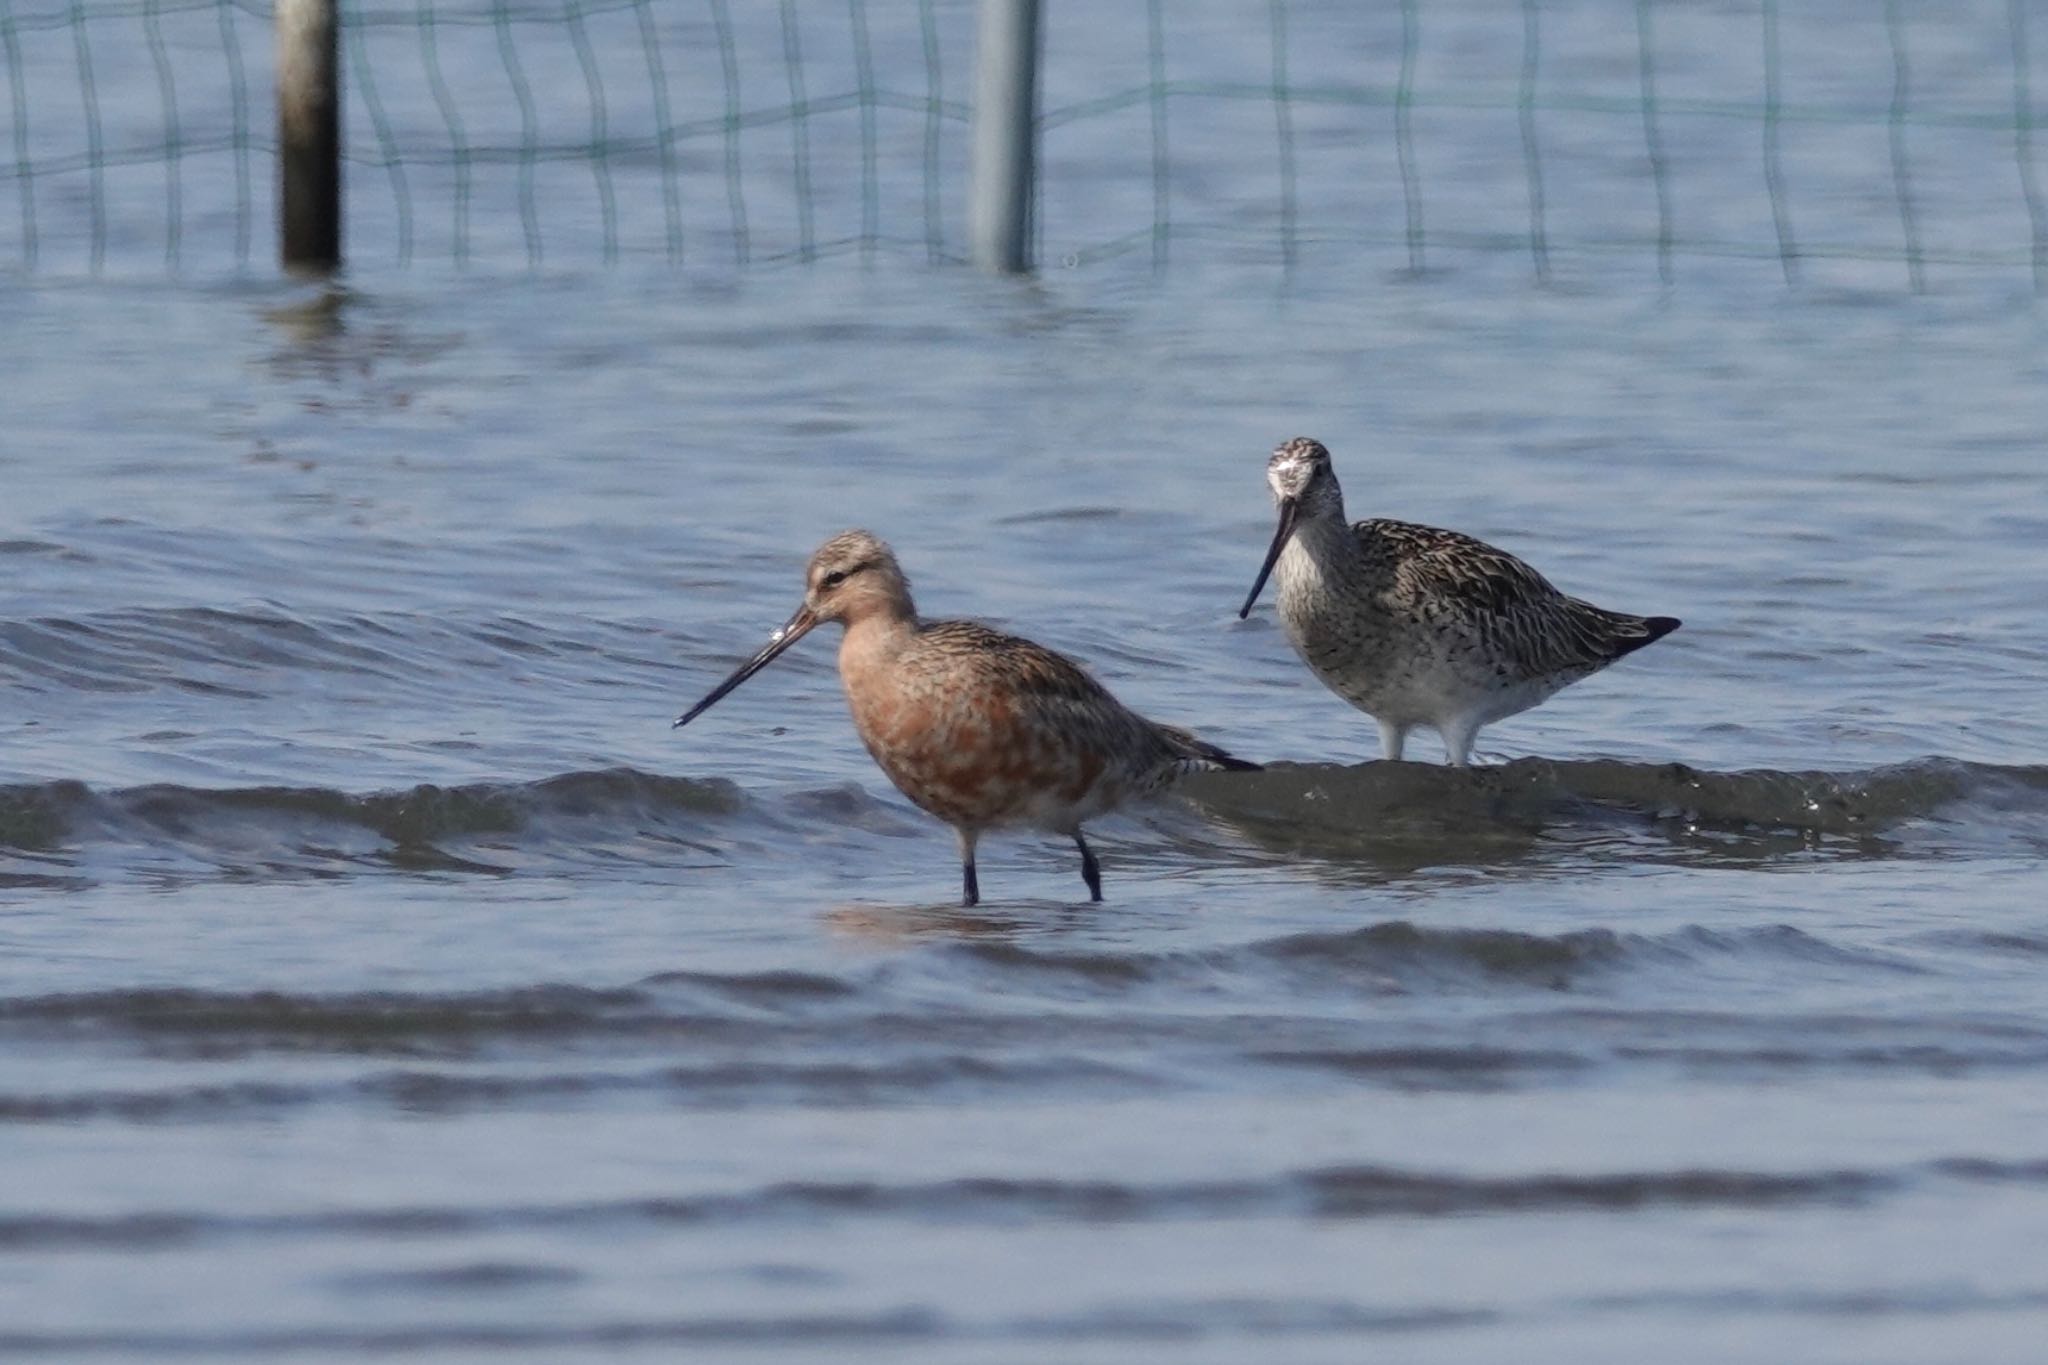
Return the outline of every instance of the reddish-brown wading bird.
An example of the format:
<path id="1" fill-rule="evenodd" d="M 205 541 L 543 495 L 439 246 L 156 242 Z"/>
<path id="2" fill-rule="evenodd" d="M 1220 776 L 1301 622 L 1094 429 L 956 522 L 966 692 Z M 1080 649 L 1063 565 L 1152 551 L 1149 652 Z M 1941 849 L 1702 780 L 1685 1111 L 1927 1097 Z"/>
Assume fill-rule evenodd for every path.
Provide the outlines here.
<path id="1" fill-rule="evenodd" d="M 1005 826 L 1031 826 L 1069 836 L 1081 852 L 1083 877 L 1093 902 L 1102 900 L 1100 867 L 1082 832 L 1082 823 L 1193 769 L 1258 769 L 1179 729 L 1150 721 L 1123 706 L 1083 668 L 1057 652 L 971 621 L 920 621 L 905 577 L 888 545 L 867 531 L 852 530 L 825 541 L 808 562 L 804 602 L 767 644 L 674 723 L 689 723 L 823 622 L 844 624 L 838 667 L 855 726 L 866 748 L 891 781 L 915 804 L 955 829 L 963 862 L 963 905 L 979 903 L 975 848 L 984 831 Z"/>
<path id="2" fill-rule="evenodd" d="M 1266 476 L 1280 515 L 1273 541 L 1239 616 L 1247 616 L 1277 565 L 1280 617 L 1295 650 L 1327 687 L 1378 721 L 1385 759 L 1400 760 L 1408 731 L 1420 724 L 1439 731 L 1452 766 L 1465 766 L 1480 727 L 1528 708 L 1680 627 L 1677 618 L 1618 613 L 1566 595 L 1516 557 L 1465 534 L 1382 518 L 1347 524 L 1343 496 L 1325 446 L 1310 438 L 1294 438 L 1273 451 Z"/>

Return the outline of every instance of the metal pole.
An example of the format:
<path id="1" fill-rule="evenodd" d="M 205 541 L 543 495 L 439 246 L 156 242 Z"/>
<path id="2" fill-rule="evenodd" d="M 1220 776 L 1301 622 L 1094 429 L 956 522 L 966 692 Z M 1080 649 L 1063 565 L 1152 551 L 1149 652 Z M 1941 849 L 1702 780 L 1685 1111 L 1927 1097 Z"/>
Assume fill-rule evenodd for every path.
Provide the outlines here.
<path id="1" fill-rule="evenodd" d="M 289 272 L 326 273 L 339 267 L 341 256 L 340 88 L 338 76 L 338 0 L 276 0 L 279 223 L 281 263 Z"/>
<path id="2" fill-rule="evenodd" d="M 1035 175 L 1037 78 L 1040 20 L 1040 0 L 981 0 L 978 36 L 977 86 L 973 111 L 969 232 L 973 261 L 983 269 L 1011 273 L 1029 270 L 1031 208 Z"/>

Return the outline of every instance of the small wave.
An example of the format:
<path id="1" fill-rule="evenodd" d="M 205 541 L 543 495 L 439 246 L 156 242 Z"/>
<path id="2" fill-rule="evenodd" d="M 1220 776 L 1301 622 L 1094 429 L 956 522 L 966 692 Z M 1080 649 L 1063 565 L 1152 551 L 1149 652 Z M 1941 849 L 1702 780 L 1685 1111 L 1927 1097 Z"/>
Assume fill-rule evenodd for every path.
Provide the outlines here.
<path id="1" fill-rule="evenodd" d="M 1724 931 L 1693 926 L 1662 934 L 1633 934 L 1595 928 L 1549 935 L 1508 930 L 1431 927 L 1396 919 L 1341 931 L 1283 935 L 1222 949 L 1164 953 L 1060 951 L 1002 942 L 960 942 L 944 950 L 951 960 L 999 977 L 1007 989 L 1028 980 L 1090 988 L 1107 996 L 1159 984 L 1222 986 L 1239 977 L 1270 987 L 1277 973 L 1290 991 L 1310 985 L 1342 992 L 1395 993 L 1418 990 L 1515 988 L 1563 992 L 1627 970 L 1693 967 L 1718 960 L 1798 964 L 1913 974 L 1925 969 L 1889 953 L 1838 946 L 1787 924 Z"/>
<path id="2" fill-rule="evenodd" d="M 1654 1206 L 1745 1207 L 1855 1203 L 1904 1184 L 1902 1175 L 1843 1169 L 1795 1174 L 1701 1169 L 1663 1172 L 1485 1178 L 1431 1176 L 1367 1167 L 1319 1171 L 1306 1179 L 1318 1216 L 1349 1217 L 1394 1214 L 1440 1215 L 1470 1213 L 1546 1211 L 1625 1211 Z"/>
<path id="3" fill-rule="evenodd" d="M 1879 981 L 1933 970 L 1882 950 L 1842 946 L 1785 925 L 1641 934 L 1591 930 L 1554 934 L 1428 927 L 1397 919 L 1339 932 L 1285 934 L 1222 947 L 1176 951 L 1072 950 L 968 939 L 834 973 L 807 971 L 668 971 L 614 987 L 543 984 L 480 991 L 303 993 L 144 988 L 0 997 L 0 1041 L 103 1040 L 156 1055 L 219 1058 L 272 1052 L 427 1058 L 549 1055 L 593 1043 L 732 1048 L 757 1071 L 762 1094 L 781 1086 L 879 1094 L 931 1084 L 1027 1084 L 1034 1062 L 979 1060 L 990 1045 L 1024 1047 L 1030 1059 L 1091 1057 L 1102 1044 L 1135 1036 L 1222 1050 L 1238 1058 L 1448 1085 L 1572 1067 L 1589 1039 L 1592 1058 L 1713 1065 L 1717 1048 L 1766 1066 L 1783 1049 L 1783 1064 L 1936 1066 L 1949 1048 L 1959 1064 L 2026 1065 L 2048 1046 L 2037 1030 L 1974 1031 L 1953 1021 L 1910 1018 L 1896 1042 L 1863 1021 L 1808 1049 L 1813 1020 L 1766 1020 L 1761 1035 L 1629 1006 L 1644 986 L 1714 974 L 1775 979 L 1786 972 Z M 1547 1003 L 1529 1018 L 1555 1041 L 1501 1051 L 1416 1049 L 1408 1038 L 1257 1034 L 1186 1012 L 1190 990 L 1207 999 L 1356 1002 L 1393 995 L 1535 996 Z M 63 1101 L 145 1116 L 154 1104 L 184 1111 L 301 1102 L 297 1096 L 200 1090 L 184 1100 Z M 446 1080 L 449 1102 L 483 1101 L 587 1082 Z M 708 1070 L 644 1082 L 679 1093 L 743 1092 L 743 1074 Z M 840 1068 L 848 1047 L 866 1048 L 860 1068 Z M 1078 1061 L 1059 1061 L 1084 1080 L 1092 1069 Z M 28 1100 L 12 1116 L 36 1117 Z M 1111 1070 L 1123 1085 L 1143 1079 Z"/>
<path id="4" fill-rule="evenodd" d="M 1732 1169 L 1471 1175 L 1369 1166 L 1328 1166 L 1257 1178 L 1150 1183 L 1015 1176 L 962 1177 L 928 1182 L 789 1181 L 744 1190 L 583 1203 L 482 1206 L 400 1206 L 241 1215 L 154 1211 L 101 1215 L 0 1214 L 0 1248 L 31 1251 L 64 1247 L 164 1247 L 213 1237 L 267 1238 L 321 1236 L 436 1237 L 514 1230 L 646 1226 L 719 1226 L 833 1219 L 875 1219 L 921 1223 L 1126 1222 L 1282 1217 L 1345 1219 L 1460 1216 L 1538 1212 L 1630 1213 L 1653 1208 L 1740 1208 L 1856 1205 L 1932 1183 L 2048 1184 L 2048 1163 L 1949 1158 L 1892 1168 L 1767 1171 Z"/>
<path id="5" fill-rule="evenodd" d="M 333 1276 L 329 1282 L 342 1290 L 377 1293 L 400 1292 L 441 1296 L 451 1291 L 467 1294 L 514 1292 L 544 1286 L 577 1284 L 587 1278 L 584 1272 L 565 1265 L 525 1262 L 498 1261 L 473 1261 L 451 1265 L 352 1272 Z"/>
<path id="6" fill-rule="evenodd" d="M 1996 956 L 2037 957 L 2048 956 L 2048 934 L 1971 929 L 1929 931 L 1917 936 L 1917 940 L 1933 946 L 1988 953 Z"/>
<path id="7" fill-rule="evenodd" d="M 279 1115 L 317 1105 L 343 1105 L 359 1111 L 367 1102 L 413 1113 L 442 1114 L 537 1104 L 578 1104 L 630 1094 L 693 1109 L 730 1109 L 766 1104 L 822 1107 L 932 1101 L 939 1098 L 1020 1093 L 1055 1093 L 1065 1097 L 1108 1086 L 1124 1094 L 1147 1083 L 1140 1073 L 1086 1058 L 1055 1055 L 1013 1060 L 958 1053 L 931 1053 L 875 1062 L 828 1059 L 809 1061 L 736 1060 L 634 1070 L 607 1069 L 522 1073 L 400 1070 L 332 1083 L 237 1082 L 144 1090 L 0 1095 L 0 1125 L 108 1121 L 142 1124 L 237 1122 Z"/>
<path id="8" fill-rule="evenodd" d="M 37 785 L 0 786 L 0 849 L 10 848 L 31 851 L 45 851 L 57 848 L 70 834 L 73 814 L 88 802 L 91 794 L 82 782 L 59 781 Z"/>
<path id="9" fill-rule="evenodd" d="M 1834 1293 L 1795 1289 L 1746 1289 L 1659 1291 L 1597 1295 L 1578 1300 L 1579 1305 L 1589 1309 L 1630 1311 L 1674 1309 L 1753 1319 L 1760 1316 L 1791 1314 L 1862 1319 L 1889 1314 L 1941 1315 L 1990 1311 L 2007 1312 L 2048 1308 L 2048 1290 L 2025 1290 L 2000 1292 L 1952 1282 Z"/>
<path id="10" fill-rule="evenodd" d="M 1533 1076 L 1550 1079 L 1591 1069 L 1592 1059 L 1573 1052 L 1476 1046 L 1466 1047 L 1384 1046 L 1344 1048 L 1312 1047 L 1258 1049 L 1249 1054 L 1256 1061 L 1272 1065 L 1333 1073 L 1351 1079 L 1378 1082 L 1402 1089 L 1485 1089 L 1510 1084 Z"/>
<path id="11" fill-rule="evenodd" d="M 1695 1073 L 1746 1076 L 1772 1072 L 1829 1071 L 1907 1072 L 1948 1077 L 1989 1069 L 2036 1068 L 2048 1065 L 2048 1037 L 2037 1037 L 2028 1045 L 1962 1047 L 1936 1043 L 1858 1044 L 1808 1040 L 1796 1044 L 1649 1044 L 1620 1046 L 1613 1054 L 1618 1060 L 1671 1064 Z"/>
<path id="12" fill-rule="evenodd" d="M 53 555 L 66 556 L 75 555 L 83 560 L 86 556 L 78 555 L 59 543 L 23 538 L 0 539 L 0 555 Z"/>
<path id="13" fill-rule="evenodd" d="M 30 683 L 99 692 L 132 692 L 164 687 L 255 697 L 263 694 L 228 681 L 275 669 L 338 670 L 390 678 L 402 671 L 400 661 L 387 650 L 352 639 L 343 623 L 321 624 L 271 610 L 232 611 L 210 608 L 128 609 L 75 618 L 51 617 L 0 622 L 0 676 L 10 672 Z"/>
<path id="14" fill-rule="evenodd" d="M 1523 983 L 1563 990 L 1580 977 L 1616 966 L 1629 956 L 1671 942 L 1599 929 L 1549 935 L 1503 930 L 1429 928 L 1405 921 L 1391 921 L 1340 932 L 1308 932 L 1275 938 L 1255 945 L 1254 951 L 1267 960 L 1304 972 L 1331 972 L 1394 983 L 1451 977 Z"/>
<path id="15" fill-rule="evenodd" d="M 12 1354 L 126 1355 L 147 1359 L 170 1357 L 209 1359 L 248 1357 L 264 1360 L 309 1353 L 378 1357 L 467 1350 L 489 1352 L 584 1348 L 617 1351 L 639 1345 L 749 1345 L 778 1342 L 865 1344 L 922 1340 L 945 1334 L 938 1315 L 918 1310 L 896 1310 L 870 1314 L 790 1314 L 752 1318 L 603 1319 L 585 1324 L 468 1323 L 200 1332 L 107 1330 L 64 1333 L 0 1329 L 0 1352 Z"/>
<path id="16" fill-rule="evenodd" d="M 501 869 L 441 846 L 482 837 L 550 836 L 560 822 L 599 823 L 642 834 L 695 830 L 708 817 L 732 816 L 749 805 L 736 784 L 722 779 L 673 777 L 620 768 L 564 774 L 532 782 L 419 785 L 399 791 L 356 794 L 329 788 L 262 787 L 218 789 L 162 784 L 97 792 L 74 780 L 0 786 L 0 848 L 43 854 L 87 843 L 125 843 L 174 848 L 196 858 L 238 868 L 257 865 L 274 874 L 330 870 L 334 864 L 491 871 Z M 363 833 L 379 842 L 368 849 L 358 848 Z"/>
<path id="17" fill-rule="evenodd" d="M 219 991 L 190 988 L 144 988 L 0 998 L 0 1034 L 75 1034 L 89 1028 L 148 1039 L 239 1039 L 373 1054 L 423 1048 L 443 1050 L 494 1039 L 673 1036 L 727 1023 L 758 1024 L 763 1015 L 849 994 L 855 987 L 829 978 L 789 972 L 757 973 L 665 973 L 637 986 L 603 988 L 550 984 L 468 992 L 414 993 L 371 991 L 307 994 Z"/>
<path id="18" fill-rule="evenodd" d="M 616 666 L 652 667 L 632 652 L 638 636 L 594 631 L 588 619 L 542 623 L 511 616 L 449 619 L 417 614 L 301 616 L 269 604 L 237 610 L 206 607 L 133 608 L 77 616 L 0 620 L 0 679 L 14 676 L 30 686 L 94 692 L 142 692 L 164 688 L 256 698 L 277 690 L 272 681 L 310 673 L 376 679 L 381 687 L 431 688 L 494 669 L 530 670 L 568 659 L 580 670 L 596 657 Z"/>
<path id="19" fill-rule="evenodd" d="M 598 1031 L 615 1036 L 650 1031 L 672 1032 L 690 1027 L 692 1015 L 665 1010 L 643 991 L 550 985 L 489 992 L 434 994 L 363 992 L 311 995 L 170 988 L 71 993 L 0 999 L 0 1032 L 22 1036 L 63 1035 L 94 1031 L 205 1050 L 312 1049 L 367 1053 L 445 1052 L 475 1046 L 485 1041 L 530 1037 L 571 1038 Z"/>
<path id="20" fill-rule="evenodd" d="M 1913 850 L 1901 841 L 1908 826 L 1940 827 L 1950 848 L 2012 830 L 2048 849 L 2048 768 L 2005 768 L 1932 760 L 1864 773 L 1708 773 L 1672 765 L 1520 760 L 1497 768 L 1463 771 L 1416 764 L 1368 764 L 1350 768 L 1278 766 L 1263 773 L 1195 776 L 1186 791 L 1215 824 L 1250 839 L 1259 861 L 1348 860 L 1412 869 L 1519 860 L 1576 826 L 1695 856 L 1769 857 L 1833 848 L 1859 856 L 1896 856 Z M 535 781 L 416 786 L 364 794 L 323 787 L 206 788 L 177 784 L 98 790 L 70 780 L 0 786 L 0 851 L 64 859 L 96 843 L 145 848 L 239 875 L 285 877 L 386 869 L 502 873 L 544 858 L 583 859 L 594 849 L 639 845 L 650 863 L 722 856 L 706 828 L 735 816 L 786 829 L 897 836 L 925 828 L 856 784 L 782 794 L 769 804 L 751 800 L 730 779 L 667 776 L 624 767 L 565 773 Z M 1248 854 L 1242 840 L 1202 836 L 1184 809 L 1164 834 L 1173 856 L 1242 864 Z M 0 875 L 62 876 L 67 868 L 0 866 Z"/>
<path id="21" fill-rule="evenodd" d="M 844 1000 L 859 994 L 861 987 L 852 980 L 819 972 L 780 968 L 747 971 L 721 972 L 697 970 L 669 970 L 646 976 L 635 985 L 644 994 L 689 1000 L 713 999 L 775 1012 L 792 1012 L 814 1003 Z"/>
<path id="22" fill-rule="evenodd" d="M 1417 763 L 1374 762 L 1350 766 L 1277 764 L 1258 774 L 1195 774 L 1182 788 L 1206 813 L 1276 854 L 1407 858 L 1415 866 L 1457 859 L 1458 847 L 1525 849 L 1549 831 L 1575 826 L 1643 831 L 1702 850 L 1771 851 L 1833 847 L 1879 855 L 1893 851 L 1901 828 L 1926 820 L 2018 824 L 2038 840 L 2048 840 L 2048 766 L 2005 766 L 1929 758 L 1877 769 L 1835 772 L 1758 770 L 1718 772 L 1672 763 L 1651 765 L 1605 760 L 1563 762 L 1529 758 L 1465 771 Z"/>

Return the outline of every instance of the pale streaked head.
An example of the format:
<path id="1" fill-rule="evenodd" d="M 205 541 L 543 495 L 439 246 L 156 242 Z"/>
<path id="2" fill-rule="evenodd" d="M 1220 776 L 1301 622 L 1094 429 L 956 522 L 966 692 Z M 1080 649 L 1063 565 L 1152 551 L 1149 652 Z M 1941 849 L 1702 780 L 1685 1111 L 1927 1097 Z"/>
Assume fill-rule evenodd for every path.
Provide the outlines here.
<path id="1" fill-rule="evenodd" d="M 869 531 L 854 529 L 832 536 L 812 556 L 806 570 L 805 606 L 819 622 L 859 620 L 876 613 L 912 614 L 909 585 L 889 545 Z"/>
<path id="2" fill-rule="evenodd" d="M 1267 480 L 1276 503 L 1302 498 L 1325 483 L 1334 483 L 1334 475 L 1328 450 L 1322 443 L 1312 438 L 1297 437 L 1284 442 L 1275 449 L 1267 464 Z"/>
<path id="3" fill-rule="evenodd" d="M 1239 613 L 1241 619 L 1247 617 L 1302 518 L 1342 517 L 1342 496 L 1326 446 L 1313 438 L 1297 437 L 1284 442 L 1274 450 L 1267 464 L 1267 481 L 1278 511 L 1278 524 L 1266 556 L 1252 588 Z"/>
<path id="4" fill-rule="evenodd" d="M 875 615 L 907 619 L 915 616 L 908 584 L 887 544 L 866 530 L 848 530 L 827 540 L 812 556 L 806 569 L 804 601 L 788 621 L 772 633 L 765 645 L 674 723 L 677 728 L 688 723 L 767 665 L 821 623 L 839 621 L 849 625 Z"/>

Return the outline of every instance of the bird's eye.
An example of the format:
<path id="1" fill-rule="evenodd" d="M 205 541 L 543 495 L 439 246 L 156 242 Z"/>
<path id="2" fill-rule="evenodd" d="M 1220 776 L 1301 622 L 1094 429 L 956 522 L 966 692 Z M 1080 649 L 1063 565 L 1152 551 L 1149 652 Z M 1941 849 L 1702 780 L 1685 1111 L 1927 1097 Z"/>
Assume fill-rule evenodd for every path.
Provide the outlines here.
<path id="1" fill-rule="evenodd" d="M 824 576 L 821 580 L 821 587 L 828 590 L 835 588 L 844 582 L 848 575 L 846 571 L 835 570 Z"/>

